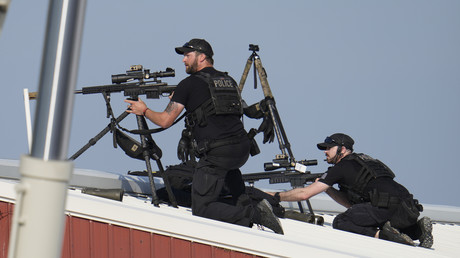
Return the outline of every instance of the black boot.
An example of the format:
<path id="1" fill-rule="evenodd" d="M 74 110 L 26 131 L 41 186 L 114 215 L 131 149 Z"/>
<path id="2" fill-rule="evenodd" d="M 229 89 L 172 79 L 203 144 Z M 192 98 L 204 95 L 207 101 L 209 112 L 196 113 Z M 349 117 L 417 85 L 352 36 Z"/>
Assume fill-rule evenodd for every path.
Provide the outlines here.
<path id="1" fill-rule="evenodd" d="M 280 234 L 284 234 L 281 224 L 279 220 L 274 214 L 271 206 L 266 199 L 263 199 L 263 200 L 259 202 L 255 208 L 255 213 L 253 219 L 254 224 L 258 224 L 268 228 L 274 231 L 275 233 Z"/>
<path id="2" fill-rule="evenodd" d="M 419 238 L 420 243 L 419 246 L 427 248 L 431 248 L 433 244 L 432 227 L 432 223 L 429 217 L 424 217 L 418 221 L 417 224 L 418 225 L 420 229 L 422 234 Z"/>
<path id="3" fill-rule="evenodd" d="M 395 242 L 413 246 L 415 246 L 414 242 L 412 240 L 408 235 L 401 233 L 397 229 L 392 227 L 389 221 L 384 224 L 384 225 L 380 231 L 379 236 L 380 239 L 382 239 Z"/>

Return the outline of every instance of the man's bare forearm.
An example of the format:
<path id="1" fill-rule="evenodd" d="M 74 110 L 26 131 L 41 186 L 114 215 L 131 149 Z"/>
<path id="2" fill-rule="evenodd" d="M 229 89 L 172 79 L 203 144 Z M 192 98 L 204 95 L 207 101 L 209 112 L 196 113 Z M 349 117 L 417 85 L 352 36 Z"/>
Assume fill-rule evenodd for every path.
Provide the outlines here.
<path id="1" fill-rule="evenodd" d="M 306 200 L 317 194 L 327 190 L 329 187 L 328 185 L 321 182 L 316 182 L 306 187 L 300 188 L 296 188 L 286 192 L 280 192 L 279 196 L 281 201 L 299 201 Z M 270 193 L 269 194 L 273 195 L 276 193 Z"/>
<path id="2" fill-rule="evenodd" d="M 183 105 L 173 101 L 170 101 L 167 106 L 163 112 L 156 112 L 152 110 L 148 109 L 145 113 L 145 117 L 147 118 L 154 123 L 163 128 L 167 128 L 172 125 L 172 124 L 178 116 L 179 116 L 183 109 Z"/>
<path id="3" fill-rule="evenodd" d="M 351 207 L 351 205 L 348 200 L 348 199 L 345 194 L 332 187 L 330 187 L 326 192 L 331 198 L 341 205 L 347 208 Z"/>

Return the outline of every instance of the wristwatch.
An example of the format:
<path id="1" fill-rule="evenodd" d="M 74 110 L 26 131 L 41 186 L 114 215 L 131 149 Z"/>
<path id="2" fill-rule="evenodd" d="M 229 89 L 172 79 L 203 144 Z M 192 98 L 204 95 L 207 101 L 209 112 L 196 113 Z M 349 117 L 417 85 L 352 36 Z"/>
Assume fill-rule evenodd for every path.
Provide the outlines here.
<path id="1" fill-rule="evenodd" d="M 280 192 L 276 192 L 274 196 L 274 197 L 277 202 L 281 202 L 280 197 Z"/>

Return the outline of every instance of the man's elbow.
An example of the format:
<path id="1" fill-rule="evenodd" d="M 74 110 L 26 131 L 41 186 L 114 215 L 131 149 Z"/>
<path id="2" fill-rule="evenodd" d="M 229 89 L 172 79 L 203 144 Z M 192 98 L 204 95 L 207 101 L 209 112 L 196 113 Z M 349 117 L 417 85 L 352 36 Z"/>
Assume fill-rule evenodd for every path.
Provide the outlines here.
<path id="1" fill-rule="evenodd" d="M 301 192 L 298 196 L 299 201 L 306 200 L 308 200 L 311 196 L 309 193 L 305 192 Z"/>
<path id="2" fill-rule="evenodd" d="M 165 116 L 161 116 L 160 118 L 155 121 L 151 121 L 153 122 L 159 126 L 164 129 L 168 128 L 174 123 L 174 119 L 169 118 L 171 117 Z"/>
<path id="3" fill-rule="evenodd" d="M 316 195 L 327 190 L 328 186 L 325 184 L 320 182 L 316 182 L 312 184 L 304 188 L 303 187 L 300 193 L 299 191 L 298 198 L 302 200 L 307 200 Z"/>
<path id="4" fill-rule="evenodd" d="M 165 129 L 169 128 L 172 124 L 172 122 L 166 121 L 163 121 L 157 125 L 159 126 L 164 129 Z"/>

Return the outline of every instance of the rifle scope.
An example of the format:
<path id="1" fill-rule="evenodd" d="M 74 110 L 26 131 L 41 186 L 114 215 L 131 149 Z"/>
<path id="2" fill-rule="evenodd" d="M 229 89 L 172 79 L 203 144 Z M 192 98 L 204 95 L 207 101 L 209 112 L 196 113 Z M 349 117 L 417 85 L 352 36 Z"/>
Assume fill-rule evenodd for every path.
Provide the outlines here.
<path id="1" fill-rule="evenodd" d="M 317 160 L 305 160 L 297 161 L 296 163 L 292 163 L 286 160 L 282 160 L 284 161 L 276 161 L 272 162 L 264 163 L 264 169 L 265 171 L 269 171 L 281 168 L 289 168 L 296 167 L 296 165 L 297 163 L 305 166 L 312 166 L 317 165 Z"/>
<path id="2" fill-rule="evenodd" d="M 112 83 L 117 84 L 126 82 L 132 80 L 141 80 L 153 78 L 166 77 L 174 77 L 175 75 L 175 70 L 171 68 L 166 68 L 166 71 L 163 71 L 150 73 L 150 69 L 142 69 L 142 65 L 137 65 L 135 66 L 131 66 L 131 70 L 126 71 L 126 74 L 119 74 L 111 75 L 112 79 Z"/>

